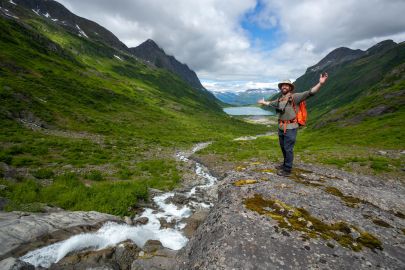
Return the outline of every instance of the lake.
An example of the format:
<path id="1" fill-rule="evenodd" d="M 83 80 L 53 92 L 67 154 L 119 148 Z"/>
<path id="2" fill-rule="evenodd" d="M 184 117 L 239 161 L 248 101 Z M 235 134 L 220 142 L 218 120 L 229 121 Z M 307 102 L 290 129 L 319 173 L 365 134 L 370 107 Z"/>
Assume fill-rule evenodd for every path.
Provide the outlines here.
<path id="1" fill-rule="evenodd" d="M 224 111 L 225 112 L 230 115 L 274 115 L 274 113 L 270 111 L 267 111 L 259 107 L 248 106 L 245 106 L 241 107 L 228 107 L 223 109 Z"/>

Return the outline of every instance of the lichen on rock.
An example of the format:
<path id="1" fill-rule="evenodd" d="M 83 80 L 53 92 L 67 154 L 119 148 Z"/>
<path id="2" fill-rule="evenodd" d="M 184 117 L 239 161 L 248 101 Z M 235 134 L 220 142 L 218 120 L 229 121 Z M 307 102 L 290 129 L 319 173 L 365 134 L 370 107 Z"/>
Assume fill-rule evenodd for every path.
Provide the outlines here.
<path id="1" fill-rule="evenodd" d="M 253 179 L 240 179 L 242 180 L 238 180 L 233 183 L 233 185 L 238 187 L 246 185 L 258 183 L 260 181 Z"/>
<path id="2" fill-rule="evenodd" d="M 329 224 L 313 216 L 306 210 L 302 208 L 296 208 L 286 204 L 280 200 L 274 199 L 264 199 L 260 194 L 255 194 L 254 197 L 251 197 L 244 200 L 244 204 L 247 209 L 251 210 L 263 215 L 270 217 L 278 222 L 280 227 L 290 230 L 303 232 L 302 233 L 311 238 L 321 238 L 327 240 L 333 239 L 334 240 L 344 247 L 349 248 L 355 251 L 360 251 L 363 247 L 367 247 L 371 249 L 382 249 L 382 242 L 370 233 L 360 230 L 354 226 L 342 221 Z"/>

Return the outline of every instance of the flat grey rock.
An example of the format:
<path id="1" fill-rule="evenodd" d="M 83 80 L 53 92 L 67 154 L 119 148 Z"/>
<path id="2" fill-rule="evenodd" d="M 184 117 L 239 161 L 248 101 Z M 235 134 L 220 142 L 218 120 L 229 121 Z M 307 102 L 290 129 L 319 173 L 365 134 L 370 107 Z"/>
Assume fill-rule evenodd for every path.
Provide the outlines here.
<path id="1" fill-rule="evenodd" d="M 120 221 L 120 218 L 112 215 L 92 211 L 88 212 L 80 211 L 61 211 L 49 213 L 6 212 L 0 211 L 0 260 L 14 255 L 19 257 L 25 252 L 38 246 L 52 242 L 52 237 L 56 240 L 61 240 L 65 239 L 71 235 L 96 228 L 103 223 L 107 221 Z"/>

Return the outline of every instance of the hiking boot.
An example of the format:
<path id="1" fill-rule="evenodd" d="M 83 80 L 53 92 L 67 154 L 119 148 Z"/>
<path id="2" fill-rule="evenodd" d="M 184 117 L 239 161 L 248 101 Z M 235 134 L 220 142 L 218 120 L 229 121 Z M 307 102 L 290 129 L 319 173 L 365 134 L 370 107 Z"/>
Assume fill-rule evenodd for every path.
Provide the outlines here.
<path id="1" fill-rule="evenodd" d="M 281 176 L 288 177 L 291 175 L 291 171 L 281 170 L 277 172 L 277 175 Z"/>

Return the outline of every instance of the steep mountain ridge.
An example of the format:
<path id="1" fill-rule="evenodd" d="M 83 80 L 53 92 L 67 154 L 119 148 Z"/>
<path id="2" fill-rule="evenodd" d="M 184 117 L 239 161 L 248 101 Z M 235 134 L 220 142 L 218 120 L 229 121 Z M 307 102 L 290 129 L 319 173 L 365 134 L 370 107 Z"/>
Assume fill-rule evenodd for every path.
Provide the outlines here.
<path id="1" fill-rule="evenodd" d="M 13 2 L 2 0 L 0 8 L 0 14 L 11 17 L 35 18 L 35 16 L 39 16 L 46 20 L 63 28 L 70 32 L 80 36 L 97 42 L 101 42 L 107 45 L 124 52 L 132 54 L 159 68 L 167 69 L 177 75 L 196 89 L 200 89 L 206 92 L 194 71 L 191 70 L 187 65 L 180 62 L 173 56 L 168 55 L 152 40 L 148 40 L 138 46 L 133 48 L 129 48 L 107 29 L 92 21 L 73 14 L 68 9 L 58 2 L 51 0 L 17 0 Z"/>
<path id="2" fill-rule="evenodd" d="M 163 49 L 158 46 L 153 40 L 149 39 L 136 47 L 130 48 L 129 51 L 136 56 L 158 67 L 166 69 L 176 74 L 177 74 L 187 82 L 193 87 L 197 89 L 205 90 L 194 71 L 193 71 L 185 64 L 179 62 L 172 56 L 166 54 Z"/>

